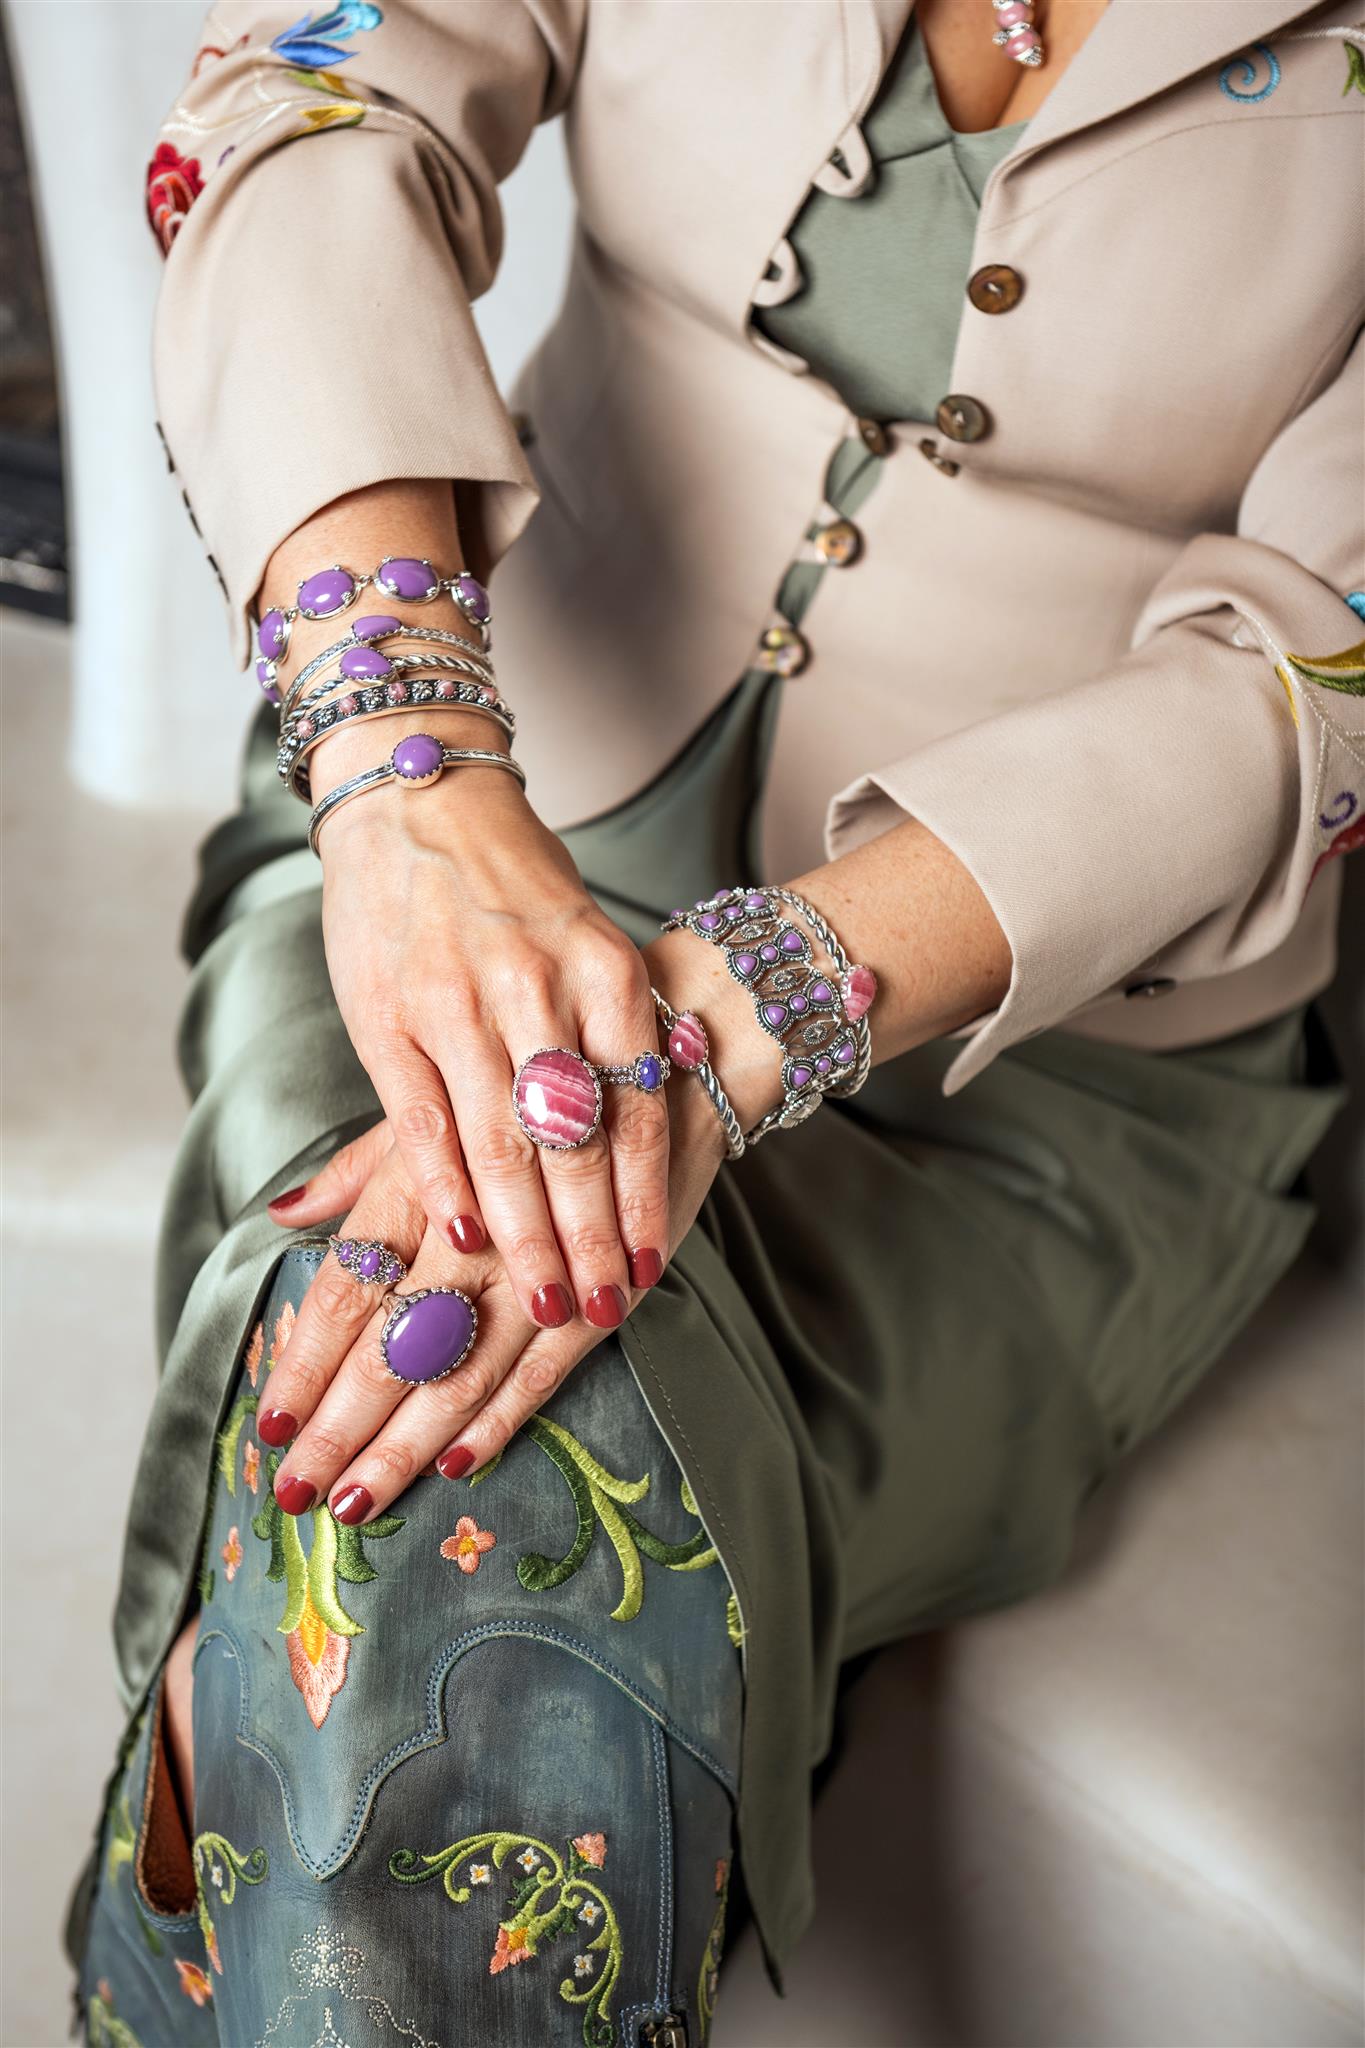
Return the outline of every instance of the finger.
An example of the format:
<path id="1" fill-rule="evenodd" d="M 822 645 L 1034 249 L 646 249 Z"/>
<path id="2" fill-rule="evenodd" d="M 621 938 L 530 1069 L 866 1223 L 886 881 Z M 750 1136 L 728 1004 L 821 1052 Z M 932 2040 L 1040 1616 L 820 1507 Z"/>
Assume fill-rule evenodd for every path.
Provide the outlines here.
<path id="1" fill-rule="evenodd" d="M 485 1223 L 527 1317 L 544 1328 L 560 1328 L 574 1317 L 574 1300 L 549 1209 L 537 1151 L 519 1125 L 512 1109 L 513 1072 L 505 1052 L 483 1033 L 462 1047 L 461 1057 L 448 1068 L 465 1152 Z"/>
<path id="2" fill-rule="evenodd" d="M 461 1421 L 453 1438 L 433 1454 L 437 1472 L 452 1481 L 477 1471 L 504 1450 L 518 1430 L 540 1410 L 598 1340 L 579 1329 L 535 1336 L 506 1370 L 481 1407 Z"/>
<path id="3" fill-rule="evenodd" d="M 408 1040 L 396 1056 L 392 1046 L 370 1071 L 389 1120 L 394 1141 L 402 1155 L 432 1227 L 457 1250 L 470 1254 L 484 1248 L 487 1235 L 463 1156 L 450 1099 L 440 1071 L 419 1047 Z"/>
<path id="4" fill-rule="evenodd" d="M 376 1308 L 377 1291 L 341 1263 L 332 1249 L 324 1259 L 303 1300 L 282 1353 L 270 1375 L 257 1418 L 257 1433 L 264 1442 L 276 1448 L 294 1439 L 313 1412 L 340 1366 Z M 342 1238 L 381 1242 L 406 1263 L 417 1255 L 426 1226 L 425 1214 L 409 1183 L 401 1157 L 392 1147 L 341 1226 Z"/>
<path id="5" fill-rule="evenodd" d="M 668 1192 L 669 1118 L 663 1081 L 654 1089 L 608 1087 L 605 1124 L 618 1233 L 626 1251 L 630 1284 L 637 1290 L 647 1289 L 660 1279 L 669 1242 L 669 1197 Z M 635 986 L 620 1012 L 621 1046 L 641 1053 L 658 1051 L 658 1022 L 643 962 L 632 947 L 636 965 Z M 591 1021 L 583 1019 L 583 1044 L 593 1045 Z"/>
<path id="6" fill-rule="evenodd" d="M 339 1520 L 351 1525 L 370 1518 L 396 1498 L 449 1438 L 450 1426 L 437 1425 L 424 1458 L 414 1463 L 413 1446 L 420 1436 L 424 1415 L 468 1412 L 453 1388 L 469 1377 L 475 1399 L 495 1383 L 525 1343 L 526 1327 L 512 1291 L 503 1285 L 501 1313 L 491 1316 L 471 1286 L 468 1298 L 474 1303 L 478 1321 L 469 1356 L 438 1379 L 414 1386 L 396 1377 L 387 1364 L 380 1339 L 391 1314 L 422 1289 L 455 1287 L 450 1251 L 430 1233 L 402 1293 L 386 1301 L 366 1323 L 308 1424 L 300 1431 L 275 1479 L 276 1497 L 287 1507 L 293 1499 L 308 1507 L 325 1494 Z M 412 1423 L 399 1420 L 409 1407 L 416 1412 Z"/>
<path id="7" fill-rule="evenodd" d="M 310 1180 L 274 1198 L 267 1206 L 271 1217 L 283 1228 L 298 1229 L 344 1214 L 353 1205 L 377 1166 L 391 1148 L 392 1140 L 387 1121 L 383 1119 L 335 1154 Z"/>
<path id="8" fill-rule="evenodd" d="M 415 1477 L 436 1462 L 443 1476 L 454 1479 L 473 1469 L 478 1453 L 461 1436 L 507 1387 L 509 1376 L 516 1382 L 515 1409 L 530 1416 L 542 1405 L 592 1341 L 581 1328 L 536 1332 L 528 1340 L 519 1302 L 506 1282 L 490 1286 L 479 1299 L 480 1324 L 475 1344 L 465 1363 L 444 1380 L 416 1388 L 392 1410 L 384 1424 L 332 1484 L 328 1500 L 338 1520 L 355 1525 L 382 1513 Z"/>

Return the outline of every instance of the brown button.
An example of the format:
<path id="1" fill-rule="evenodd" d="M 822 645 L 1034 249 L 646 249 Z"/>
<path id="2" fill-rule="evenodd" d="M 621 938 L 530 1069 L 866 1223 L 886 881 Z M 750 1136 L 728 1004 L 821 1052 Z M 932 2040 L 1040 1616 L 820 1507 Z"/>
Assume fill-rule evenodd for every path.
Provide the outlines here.
<path id="1" fill-rule="evenodd" d="M 891 437 L 886 428 L 878 421 L 868 418 L 861 418 L 858 422 L 858 433 L 864 445 L 871 454 L 880 458 L 889 454 L 893 445 Z"/>
<path id="2" fill-rule="evenodd" d="M 803 637 L 794 627 L 787 625 L 774 625 L 765 630 L 759 641 L 758 664 L 760 668 L 786 676 L 798 675 L 806 666 L 810 658 L 810 647 Z"/>
<path id="3" fill-rule="evenodd" d="M 517 411 L 510 415 L 512 425 L 519 443 L 523 447 L 531 445 L 535 439 L 534 426 L 529 413 Z"/>
<path id="4" fill-rule="evenodd" d="M 920 453 L 942 473 L 948 476 L 956 476 L 960 470 L 960 465 L 941 454 L 935 441 L 926 436 L 918 444 Z"/>
<path id="5" fill-rule="evenodd" d="M 1023 280 L 1015 270 L 1005 265 L 988 265 L 976 270 L 967 283 L 967 294 L 972 305 L 983 313 L 996 314 L 1009 311 L 1018 303 L 1023 291 Z"/>
<path id="6" fill-rule="evenodd" d="M 1177 985 L 1176 980 L 1169 978 L 1156 978 L 1151 980 L 1132 984 L 1124 990 L 1125 997 L 1132 998 L 1153 999 L 1170 993 Z"/>
<path id="7" fill-rule="evenodd" d="M 861 551 L 862 537 L 858 528 L 850 520 L 838 519 L 818 531 L 815 536 L 814 545 L 822 560 L 830 566 L 843 567 L 854 561 Z"/>
<path id="8" fill-rule="evenodd" d="M 987 435 L 990 425 L 989 416 L 980 402 L 969 396 L 951 393 L 939 405 L 936 412 L 936 422 L 940 430 L 950 439 L 956 442 L 974 442 Z"/>

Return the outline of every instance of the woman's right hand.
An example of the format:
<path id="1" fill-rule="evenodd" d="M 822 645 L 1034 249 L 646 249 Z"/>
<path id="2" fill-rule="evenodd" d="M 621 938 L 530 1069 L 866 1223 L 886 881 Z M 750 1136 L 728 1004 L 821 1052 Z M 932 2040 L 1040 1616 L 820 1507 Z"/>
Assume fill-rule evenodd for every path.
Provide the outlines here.
<path id="1" fill-rule="evenodd" d="M 598 1328 L 614 1328 L 626 1314 L 629 1288 L 652 1285 L 662 1270 L 668 1236 L 668 1117 L 662 1093 L 608 1087 L 600 1130 L 579 1149 L 556 1151 L 532 1146 L 512 1111 L 513 1078 L 523 1059 L 540 1048 L 563 1046 L 598 1064 L 625 1064 L 660 1040 L 643 956 L 593 901 L 560 840 L 541 822 L 513 778 L 497 768 L 464 767 L 419 792 L 389 788 L 339 808 L 320 834 L 327 960 L 341 1013 L 432 1226 L 460 1251 L 475 1252 L 491 1236 L 527 1316 L 543 1327 L 558 1327 L 578 1312 Z M 373 726 L 331 735 L 311 758 L 314 798 L 366 765 L 420 720 L 385 719 L 378 750 Z M 442 741 L 488 747 L 495 737 L 487 721 L 471 712 L 441 719 Z"/>

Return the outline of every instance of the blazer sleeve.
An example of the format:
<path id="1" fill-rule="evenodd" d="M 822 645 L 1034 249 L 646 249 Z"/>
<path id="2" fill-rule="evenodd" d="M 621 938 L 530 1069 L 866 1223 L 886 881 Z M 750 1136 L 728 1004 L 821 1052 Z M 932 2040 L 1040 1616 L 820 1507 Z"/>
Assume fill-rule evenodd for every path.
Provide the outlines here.
<path id="1" fill-rule="evenodd" d="M 383 479 L 445 477 L 473 486 L 460 511 L 478 531 L 486 570 L 527 522 L 538 495 L 472 320 L 471 303 L 494 279 L 503 231 L 496 187 L 517 163 L 537 123 L 560 112 L 571 92 L 582 38 L 583 0 L 348 0 L 298 17 L 299 0 L 226 0 L 209 14 L 185 89 L 160 128 L 148 173 L 147 214 L 166 257 L 152 350 L 159 422 L 169 458 L 225 592 L 238 659 L 249 656 L 248 608 L 273 550 L 302 520 L 342 494 Z"/>
<path id="2" fill-rule="evenodd" d="M 833 800 L 826 829 L 833 856 L 913 815 L 945 842 L 976 877 L 1013 948 L 1012 979 L 1000 1007 L 977 1025 L 944 1080 L 953 1093 L 1006 1048 L 1139 979 L 1204 980 L 1266 956 L 1291 932 L 1321 861 L 1361 842 L 1365 800 L 1365 501 L 1360 470 L 1365 391 L 1365 337 L 1360 337 L 1337 378 L 1283 429 L 1248 478 L 1235 531 L 1193 537 L 1149 595 L 1124 656 L 1105 673 L 947 736 L 866 775 Z"/>

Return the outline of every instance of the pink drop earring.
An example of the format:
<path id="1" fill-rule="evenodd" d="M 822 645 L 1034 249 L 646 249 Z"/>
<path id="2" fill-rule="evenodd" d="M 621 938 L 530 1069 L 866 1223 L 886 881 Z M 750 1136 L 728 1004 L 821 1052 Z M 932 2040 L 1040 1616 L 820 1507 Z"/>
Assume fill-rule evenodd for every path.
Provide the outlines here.
<path id="1" fill-rule="evenodd" d="M 1034 25 L 1032 0 L 993 0 L 998 25 L 992 40 L 1017 62 L 1032 67 L 1041 66 L 1045 56 L 1041 35 Z"/>

